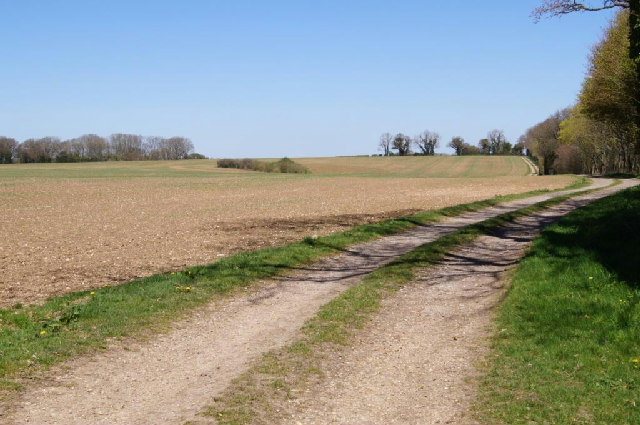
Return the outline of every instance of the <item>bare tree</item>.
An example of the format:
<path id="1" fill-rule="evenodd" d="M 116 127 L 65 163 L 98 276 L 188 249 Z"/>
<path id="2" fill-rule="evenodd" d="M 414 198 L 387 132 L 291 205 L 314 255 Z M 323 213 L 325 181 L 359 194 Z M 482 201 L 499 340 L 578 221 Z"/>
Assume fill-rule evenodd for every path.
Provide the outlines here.
<path id="1" fill-rule="evenodd" d="M 439 146 L 440 134 L 426 130 L 420 134 L 413 139 L 414 143 L 421 151 L 423 155 L 435 155 L 435 148 Z"/>
<path id="2" fill-rule="evenodd" d="M 194 148 L 193 143 L 189 139 L 182 137 L 173 137 L 165 140 L 165 145 L 168 152 L 168 159 L 173 160 L 179 160 L 184 159 L 192 152 Z"/>
<path id="3" fill-rule="evenodd" d="M 142 144 L 142 136 L 129 134 L 114 134 L 110 136 L 110 143 L 113 153 L 118 160 L 139 160 L 144 159 Z"/>
<path id="4" fill-rule="evenodd" d="M 109 144 L 106 139 L 95 134 L 86 134 L 77 138 L 76 141 L 83 144 L 85 148 L 84 150 L 85 154 L 85 160 L 92 161 L 101 161 L 106 160 L 109 156 Z"/>
<path id="5" fill-rule="evenodd" d="M 487 139 L 489 143 L 489 154 L 494 155 L 498 155 L 505 154 L 506 146 L 507 142 L 503 130 L 494 129 L 489 132 L 487 136 Z"/>
<path id="6" fill-rule="evenodd" d="M 595 11 L 599 11 L 618 7 L 623 8 L 630 8 L 634 2 L 634 0 L 609 0 L 593 1 L 589 2 L 572 0 L 545 0 L 542 5 L 534 9 L 532 13 L 533 17 L 538 21 L 545 15 L 557 16 L 576 12 Z"/>
<path id="7" fill-rule="evenodd" d="M 392 144 L 392 148 L 398 151 L 398 155 L 403 156 L 410 154 L 410 149 L 412 141 L 411 138 L 399 132 L 394 138 Z"/>
<path id="8" fill-rule="evenodd" d="M 0 136 L 0 164 L 10 164 L 15 156 L 18 143 L 16 140 L 11 138 Z"/>
<path id="9" fill-rule="evenodd" d="M 26 140 L 18 146 L 18 152 L 17 152 L 20 162 L 30 163 L 31 162 L 53 162 L 61 151 L 62 146 L 59 139 L 54 137 L 46 137 L 38 139 L 30 139 Z"/>
<path id="10" fill-rule="evenodd" d="M 161 137 L 155 136 L 144 137 L 143 148 L 144 154 L 147 159 L 154 160 L 161 160 L 168 159 L 164 148 L 165 139 Z"/>
<path id="11" fill-rule="evenodd" d="M 388 156 L 390 155 L 391 145 L 393 140 L 393 136 L 390 133 L 386 132 L 381 135 L 380 138 L 378 145 L 379 150 L 383 151 L 384 156 Z"/>

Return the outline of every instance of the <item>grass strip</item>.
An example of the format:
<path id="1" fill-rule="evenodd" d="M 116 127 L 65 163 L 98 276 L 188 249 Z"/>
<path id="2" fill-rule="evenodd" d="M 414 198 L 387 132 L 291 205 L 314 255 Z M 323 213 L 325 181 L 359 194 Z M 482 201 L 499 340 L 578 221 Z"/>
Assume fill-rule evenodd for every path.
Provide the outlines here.
<path id="1" fill-rule="evenodd" d="M 636 187 L 597 201 L 568 215 L 543 231 L 517 269 L 509 293 L 497 316 L 497 331 L 492 343 L 492 355 L 479 393 L 484 395 L 476 407 L 481 423 L 502 424 L 640 424 L 640 210 L 640 188 Z"/>
<path id="2" fill-rule="evenodd" d="M 462 245 L 470 243 L 479 236 L 490 234 L 497 228 L 518 218 L 543 210 L 577 195 L 573 194 L 558 197 L 457 230 L 433 242 L 425 244 L 370 274 L 362 282 L 351 287 L 325 305 L 303 326 L 300 338 L 289 346 L 266 353 L 255 366 L 235 380 L 229 389 L 204 410 L 202 416 L 214 418 L 219 425 L 271 424 L 279 422 L 287 413 L 296 397 L 296 393 L 303 391 L 311 383 L 321 381 L 323 373 L 321 369 L 322 359 L 329 355 L 335 355 L 335 348 L 353 343 L 356 334 L 380 307 L 382 300 L 414 279 L 414 271 L 432 266 L 442 260 L 445 254 Z"/>
<path id="3" fill-rule="evenodd" d="M 10 309 L 0 309 L 0 390 L 11 390 L 19 388 L 16 379 L 89 351 L 104 348 L 110 340 L 137 335 L 143 336 L 163 331 L 171 323 L 192 309 L 207 303 L 216 297 L 249 286 L 254 282 L 288 272 L 299 266 L 319 259 L 352 245 L 403 231 L 421 224 L 425 224 L 488 207 L 507 201 L 543 193 L 539 191 L 525 194 L 505 196 L 384 221 L 378 223 L 359 226 L 349 231 L 315 239 L 308 238 L 285 246 L 238 254 L 208 265 L 192 267 L 180 272 L 156 275 L 115 286 L 108 286 L 90 291 L 77 292 L 51 298 L 41 305 L 25 306 L 19 304 Z M 587 185 L 589 180 L 581 178 L 569 188 L 575 188 Z"/>

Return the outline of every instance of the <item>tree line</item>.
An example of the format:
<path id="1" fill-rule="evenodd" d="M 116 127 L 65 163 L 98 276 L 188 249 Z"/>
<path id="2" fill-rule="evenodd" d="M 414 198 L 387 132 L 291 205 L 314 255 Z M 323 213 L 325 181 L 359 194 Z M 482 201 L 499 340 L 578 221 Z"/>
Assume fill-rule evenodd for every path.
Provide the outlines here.
<path id="1" fill-rule="evenodd" d="M 380 137 L 378 148 L 382 151 L 384 156 L 396 155 L 403 156 L 414 154 L 423 155 L 435 155 L 435 149 L 439 147 L 440 141 L 440 134 L 426 130 L 413 138 L 411 138 L 402 133 L 398 133 L 394 136 L 389 133 L 383 133 Z M 447 146 L 453 149 L 456 155 L 460 156 L 465 155 L 525 155 L 525 146 L 523 142 L 519 142 L 515 144 L 508 142 L 502 130 L 495 129 L 488 132 L 487 137 L 480 140 L 477 145 L 472 145 L 466 142 L 462 137 L 456 136 L 451 139 Z M 416 152 L 412 151 L 412 147 L 418 148 Z"/>
<path id="2" fill-rule="evenodd" d="M 602 1 L 601 6 L 591 5 L 579 1 L 549 0 L 533 12 L 536 19 L 546 15 L 560 15 L 573 12 L 602 10 L 616 8 L 620 9 L 601 39 L 592 49 L 589 59 L 589 67 L 576 104 L 557 112 L 530 128 L 522 137 L 526 147 L 537 157 L 542 173 L 577 173 L 606 174 L 613 173 L 640 174 L 640 0 L 622 1 Z"/>
<path id="3" fill-rule="evenodd" d="M 203 158 L 205 157 L 194 152 L 194 145 L 188 138 L 180 137 L 163 138 L 159 137 L 144 137 L 139 135 L 118 133 L 106 138 L 93 134 L 88 134 L 72 139 L 63 141 L 55 137 L 36 138 L 25 140 L 20 143 L 14 139 L 7 137 L 0 137 L 0 164 L 8 164 L 13 162 L 26 163 L 79 162 L 117 160 L 173 160 Z"/>

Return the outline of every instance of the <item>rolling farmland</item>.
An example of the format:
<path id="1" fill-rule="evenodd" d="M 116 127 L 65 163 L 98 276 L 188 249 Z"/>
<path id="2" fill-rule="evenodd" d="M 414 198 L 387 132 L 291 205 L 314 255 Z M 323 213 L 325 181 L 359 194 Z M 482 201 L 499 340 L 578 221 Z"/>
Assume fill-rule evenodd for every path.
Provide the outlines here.
<path id="1" fill-rule="evenodd" d="M 311 235 L 324 235 L 359 224 L 491 197 L 497 195 L 563 187 L 573 182 L 570 176 L 528 177 L 528 166 L 519 157 L 411 157 L 403 158 L 357 157 L 295 159 L 313 171 L 311 175 L 266 174 L 216 168 L 216 161 L 202 160 L 171 162 L 123 162 L 68 164 L 36 164 L 0 166 L 0 233 L 4 236 L 0 242 L 0 297 L 2 306 L 40 301 L 50 295 L 87 289 L 194 264 L 209 263 L 235 252 L 279 245 Z"/>

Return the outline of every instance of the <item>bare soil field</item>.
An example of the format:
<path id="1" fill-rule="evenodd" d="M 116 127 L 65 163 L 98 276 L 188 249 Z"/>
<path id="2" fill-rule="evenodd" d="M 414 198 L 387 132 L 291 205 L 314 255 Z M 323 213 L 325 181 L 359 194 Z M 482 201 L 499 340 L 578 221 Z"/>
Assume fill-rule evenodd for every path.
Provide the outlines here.
<path id="1" fill-rule="evenodd" d="M 231 253 L 279 245 L 311 235 L 324 235 L 364 223 L 405 214 L 488 198 L 496 195 L 562 187 L 571 183 L 572 177 L 558 176 L 546 178 L 518 175 L 484 178 L 428 178 L 403 176 L 396 161 L 367 177 L 350 175 L 347 165 L 352 159 L 339 158 L 334 162 L 347 171 L 308 175 L 280 175 L 217 169 L 214 161 L 25 165 L 0 166 L 0 308 L 17 303 L 33 303 L 55 294 L 88 289 L 196 264 L 209 263 Z M 525 174 L 527 166 L 518 159 Z"/>

